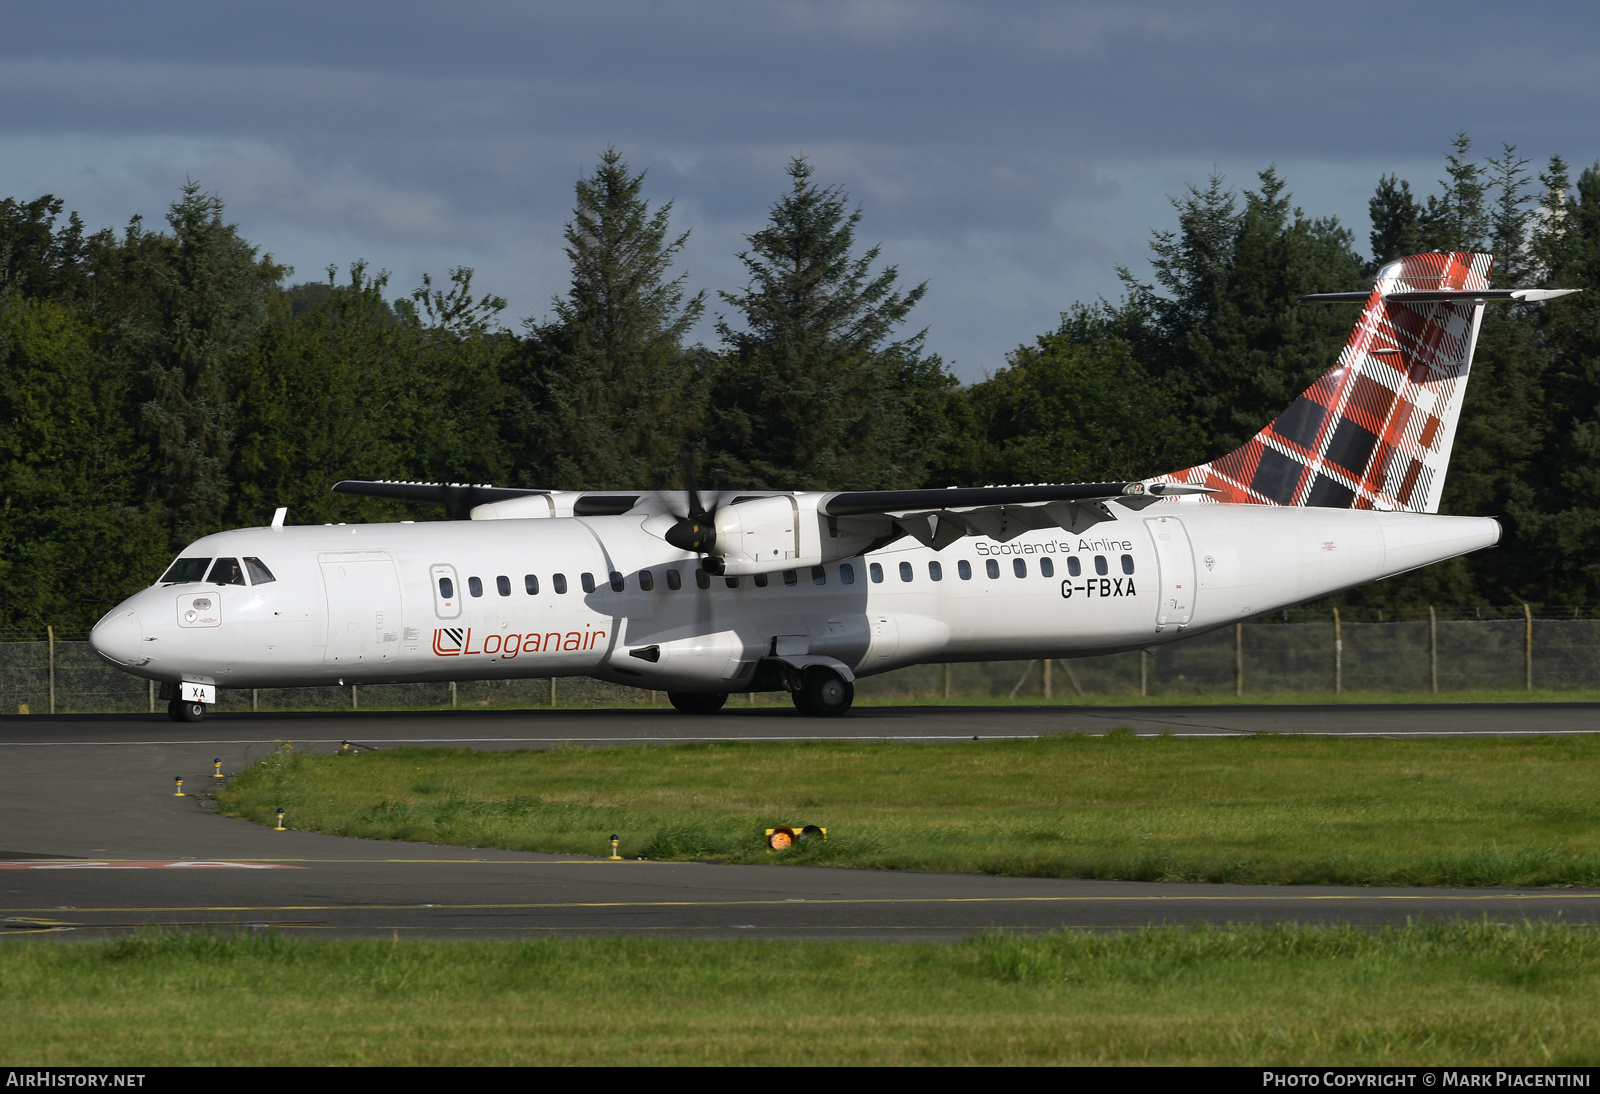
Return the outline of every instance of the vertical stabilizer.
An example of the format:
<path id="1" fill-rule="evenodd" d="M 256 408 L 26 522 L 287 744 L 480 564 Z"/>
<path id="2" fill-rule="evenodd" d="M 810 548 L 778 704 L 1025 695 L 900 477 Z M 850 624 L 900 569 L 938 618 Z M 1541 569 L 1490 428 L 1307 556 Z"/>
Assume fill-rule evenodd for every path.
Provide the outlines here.
<path id="1" fill-rule="evenodd" d="M 1492 255 L 1459 252 L 1422 254 L 1401 259 L 1384 266 L 1338 361 L 1282 414 L 1239 449 L 1213 461 L 1149 481 L 1205 485 L 1216 493 L 1182 500 L 1183 504 L 1214 502 L 1392 510 L 1434 513 L 1438 510 L 1485 301 L 1535 299 L 1548 295 L 1488 289 Z M 1362 300 L 1363 293 L 1335 293 L 1304 298 L 1301 303 L 1327 303 Z"/>

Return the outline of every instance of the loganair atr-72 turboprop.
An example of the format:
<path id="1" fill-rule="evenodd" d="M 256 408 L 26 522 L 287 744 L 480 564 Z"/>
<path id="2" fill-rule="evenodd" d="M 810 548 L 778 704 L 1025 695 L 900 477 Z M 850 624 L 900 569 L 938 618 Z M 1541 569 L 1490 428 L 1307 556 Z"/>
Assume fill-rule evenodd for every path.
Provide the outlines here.
<path id="1" fill-rule="evenodd" d="M 1146 648 L 1496 544 L 1501 532 L 1496 520 L 1437 514 L 1483 308 L 1490 301 L 1543 301 L 1571 291 L 1489 289 L 1490 255 L 1432 252 L 1384 266 L 1371 292 L 1318 294 L 1301 303 L 1365 302 L 1358 321 L 1334 366 L 1246 445 L 1209 463 L 1140 481 L 859 492 L 592 492 L 387 482 L 338 482 L 336 492 L 440 503 L 455 521 L 286 527 L 282 508 L 269 526 L 211 534 L 190 545 L 155 584 L 119 604 L 92 629 L 92 648 L 114 666 L 161 683 L 174 719 L 199 720 L 219 689 L 579 676 L 666 692 L 679 711 L 711 714 L 734 692 L 787 690 L 802 713 L 838 716 L 852 705 L 855 678 L 919 663 L 1079 656 Z"/>

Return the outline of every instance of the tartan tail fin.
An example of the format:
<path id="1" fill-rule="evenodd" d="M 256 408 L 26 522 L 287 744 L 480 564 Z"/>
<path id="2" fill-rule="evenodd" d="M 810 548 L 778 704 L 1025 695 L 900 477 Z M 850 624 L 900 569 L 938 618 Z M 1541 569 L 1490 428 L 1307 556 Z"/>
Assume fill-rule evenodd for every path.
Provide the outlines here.
<path id="1" fill-rule="evenodd" d="M 1215 460 L 1151 480 L 1208 486 L 1216 493 L 1174 500 L 1186 504 L 1215 502 L 1390 510 L 1434 513 L 1438 511 L 1485 303 L 1545 299 L 1559 293 L 1488 289 L 1493 255 L 1459 252 L 1416 255 L 1394 261 L 1381 269 L 1371 293 L 1332 293 L 1303 298 L 1302 303 L 1364 302 L 1362 312 L 1334 366 L 1244 446 Z"/>

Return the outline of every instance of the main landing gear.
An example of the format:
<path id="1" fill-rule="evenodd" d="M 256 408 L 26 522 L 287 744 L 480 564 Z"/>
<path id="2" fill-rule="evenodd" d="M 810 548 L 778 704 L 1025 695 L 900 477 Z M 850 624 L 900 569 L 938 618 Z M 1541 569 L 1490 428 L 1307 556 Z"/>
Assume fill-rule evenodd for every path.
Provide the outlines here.
<path id="1" fill-rule="evenodd" d="M 668 691 L 667 695 L 672 707 L 685 714 L 704 715 L 714 714 L 723 707 L 728 698 L 728 693 L 713 693 Z"/>
<path id="2" fill-rule="evenodd" d="M 168 701 L 168 715 L 171 720 L 179 722 L 197 723 L 203 720 L 206 712 L 206 707 L 205 703 L 176 699 Z"/>
<path id="3" fill-rule="evenodd" d="M 820 666 L 812 666 L 806 669 L 799 688 L 791 692 L 791 698 L 796 708 L 803 714 L 818 717 L 837 717 L 847 712 L 853 704 L 854 686 L 834 670 Z"/>
<path id="4" fill-rule="evenodd" d="M 824 666 L 813 665 L 805 669 L 797 685 L 792 674 L 783 683 L 789 688 L 794 705 L 801 714 L 816 717 L 836 717 L 845 714 L 853 704 L 854 692 L 853 684 L 837 672 Z M 728 693 L 668 691 L 667 696 L 673 707 L 680 712 L 693 715 L 711 715 L 722 709 L 729 698 Z"/>

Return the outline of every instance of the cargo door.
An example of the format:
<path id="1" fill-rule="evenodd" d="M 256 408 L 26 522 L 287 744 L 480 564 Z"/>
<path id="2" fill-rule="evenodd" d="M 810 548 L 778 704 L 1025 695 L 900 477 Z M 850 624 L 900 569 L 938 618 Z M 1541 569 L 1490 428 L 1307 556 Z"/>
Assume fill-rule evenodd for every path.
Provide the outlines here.
<path id="1" fill-rule="evenodd" d="M 1146 518 L 1145 523 L 1152 537 L 1160 574 L 1160 599 L 1158 604 L 1156 622 L 1158 631 L 1170 626 L 1185 627 L 1192 619 L 1196 578 L 1195 564 L 1192 547 L 1182 522 L 1176 517 Z"/>
<path id="2" fill-rule="evenodd" d="M 383 552 L 346 552 L 320 555 L 319 561 L 324 579 L 328 606 L 325 663 L 346 666 L 384 664 L 395 660 L 400 647 L 402 601 L 397 571 L 392 559 Z"/>

